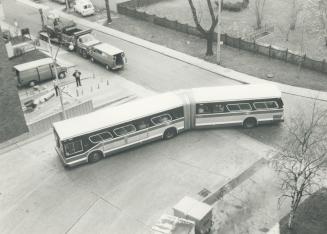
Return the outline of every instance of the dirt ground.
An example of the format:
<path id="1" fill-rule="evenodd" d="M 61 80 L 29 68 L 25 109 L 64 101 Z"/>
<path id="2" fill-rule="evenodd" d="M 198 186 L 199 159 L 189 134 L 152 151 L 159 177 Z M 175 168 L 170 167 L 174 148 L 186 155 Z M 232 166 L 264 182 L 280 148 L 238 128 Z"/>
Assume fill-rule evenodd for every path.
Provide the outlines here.
<path id="1" fill-rule="evenodd" d="M 296 0 L 297 4 L 296 9 L 298 9 L 296 29 L 290 32 L 289 38 L 286 42 L 286 33 L 290 23 L 293 6 L 293 0 L 266 0 L 263 10 L 263 25 L 274 26 L 274 32 L 268 36 L 264 37 L 260 41 L 278 46 L 286 49 L 287 48 L 294 51 L 302 51 L 312 58 L 320 59 L 327 59 L 327 48 L 324 42 L 323 34 L 321 29 L 322 25 L 319 18 L 319 13 L 317 4 L 318 0 L 306 1 L 308 0 Z M 241 37 L 246 37 L 253 33 L 256 27 L 255 8 L 255 0 L 250 0 L 248 7 L 240 12 L 222 11 L 222 31 L 234 36 Z M 168 0 L 166 1 L 140 8 L 139 9 L 149 13 L 186 23 L 194 26 L 194 23 L 188 1 L 184 0 Z M 211 20 L 206 1 L 193 0 L 196 8 L 198 12 L 198 16 L 201 24 L 207 27 L 211 24 Z M 225 2 L 234 2 L 237 0 L 225 0 Z M 216 4 L 213 4 L 215 12 L 217 11 Z"/>

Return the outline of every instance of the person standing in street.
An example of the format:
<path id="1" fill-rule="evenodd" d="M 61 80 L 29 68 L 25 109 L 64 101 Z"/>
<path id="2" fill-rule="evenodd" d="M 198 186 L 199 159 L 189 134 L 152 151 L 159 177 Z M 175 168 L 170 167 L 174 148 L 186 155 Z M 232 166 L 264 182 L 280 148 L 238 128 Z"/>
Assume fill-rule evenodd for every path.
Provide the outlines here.
<path id="1" fill-rule="evenodd" d="M 53 82 L 55 92 L 56 96 L 59 96 L 59 83 L 57 79 L 54 79 Z"/>
<path id="2" fill-rule="evenodd" d="M 80 82 L 81 72 L 80 71 L 76 69 L 74 73 L 73 72 L 73 76 L 75 77 L 76 84 L 78 86 L 76 87 L 81 86 L 81 80 Z"/>

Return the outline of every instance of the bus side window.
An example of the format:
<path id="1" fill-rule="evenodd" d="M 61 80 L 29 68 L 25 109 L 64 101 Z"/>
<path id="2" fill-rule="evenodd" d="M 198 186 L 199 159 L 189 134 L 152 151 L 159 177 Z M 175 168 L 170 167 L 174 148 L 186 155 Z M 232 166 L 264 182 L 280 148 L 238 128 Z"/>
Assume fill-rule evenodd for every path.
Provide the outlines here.
<path id="1" fill-rule="evenodd" d="M 205 114 L 210 113 L 210 109 L 208 104 L 198 104 L 197 109 L 197 113 L 200 114 Z"/>
<path id="2" fill-rule="evenodd" d="M 240 106 L 240 110 L 245 111 L 252 110 L 251 105 L 248 103 L 240 103 L 239 106 Z"/>
<path id="3" fill-rule="evenodd" d="M 171 113 L 174 119 L 178 119 L 182 117 L 184 117 L 184 111 L 182 107 L 181 108 L 177 108 L 171 111 Z"/>
<path id="4" fill-rule="evenodd" d="M 165 114 L 151 118 L 152 123 L 155 125 L 157 125 L 169 122 L 173 119 L 172 118 L 169 114 Z"/>
<path id="5" fill-rule="evenodd" d="M 240 106 L 237 104 L 228 104 L 227 107 L 228 110 L 232 112 L 235 111 L 240 111 Z"/>
<path id="6" fill-rule="evenodd" d="M 266 104 L 267 108 L 272 109 L 277 109 L 278 107 L 278 106 L 277 102 L 273 101 L 267 101 Z"/>
<path id="7" fill-rule="evenodd" d="M 116 135 L 119 136 L 123 136 L 131 133 L 136 131 L 136 129 L 134 125 L 130 124 L 119 128 L 117 128 L 113 130 Z"/>
<path id="8" fill-rule="evenodd" d="M 267 108 L 265 103 L 263 102 L 254 102 L 254 104 L 253 104 L 255 108 L 255 109 L 259 110 L 260 109 L 266 109 Z"/>
<path id="9" fill-rule="evenodd" d="M 211 112 L 216 113 L 222 113 L 226 110 L 225 109 L 223 104 L 213 104 L 213 110 L 212 108 L 213 111 Z"/>
<path id="10" fill-rule="evenodd" d="M 137 130 L 141 130 L 149 127 L 149 123 L 148 121 L 143 119 L 144 120 L 140 120 L 135 123 L 136 128 Z"/>

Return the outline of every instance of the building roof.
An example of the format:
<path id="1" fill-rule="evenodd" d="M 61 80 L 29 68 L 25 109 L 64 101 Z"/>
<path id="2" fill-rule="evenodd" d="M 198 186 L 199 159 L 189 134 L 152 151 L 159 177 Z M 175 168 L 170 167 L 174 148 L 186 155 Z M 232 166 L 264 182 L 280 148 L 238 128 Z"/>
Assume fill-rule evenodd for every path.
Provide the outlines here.
<path id="1" fill-rule="evenodd" d="M 194 234 L 195 232 L 195 223 L 192 221 L 177 217 L 168 215 L 162 215 L 160 219 L 152 228 L 154 234 Z"/>
<path id="2" fill-rule="evenodd" d="M 176 204 L 173 208 L 175 210 L 184 214 L 185 214 L 185 216 L 191 217 L 198 221 L 203 219 L 212 209 L 212 207 L 204 203 L 187 196 L 186 196 Z"/>
<path id="3" fill-rule="evenodd" d="M 122 50 L 118 48 L 113 46 L 106 43 L 100 43 L 102 44 L 95 45 L 94 48 L 109 54 L 112 55 L 124 52 Z"/>
<path id="4" fill-rule="evenodd" d="M 60 139 L 63 140 L 71 138 L 106 128 L 137 119 L 154 114 L 178 107 L 182 106 L 182 102 L 180 98 L 175 94 L 171 93 L 165 93 L 139 99 L 117 106 L 104 108 L 100 110 L 81 116 L 54 123 L 53 125 Z"/>
<path id="5" fill-rule="evenodd" d="M 53 62 L 52 58 L 44 58 L 42 59 L 41 59 L 25 63 L 14 66 L 14 70 L 15 69 L 18 71 L 23 71 L 40 66 L 48 64 L 51 64 Z"/>
<path id="6" fill-rule="evenodd" d="M 195 88 L 191 90 L 194 100 L 199 103 L 204 102 L 202 103 L 215 101 L 217 102 L 222 101 L 245 100 L 260 99 L 277 98 L 281 98 L 281 92 L 277 86 L 269 84 L 256 84 L 254 85 L 250 84 L 244 85 L 235 85 L 215 87 L 211 87 Z"/>

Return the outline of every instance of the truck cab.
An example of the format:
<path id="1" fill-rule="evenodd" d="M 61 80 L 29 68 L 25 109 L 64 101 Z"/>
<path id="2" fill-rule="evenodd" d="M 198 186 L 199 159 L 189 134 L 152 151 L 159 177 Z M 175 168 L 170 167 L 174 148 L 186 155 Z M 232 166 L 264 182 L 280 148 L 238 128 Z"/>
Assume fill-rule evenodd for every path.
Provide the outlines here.
<path id="1" fill-rule="evenodd" d="M 101 43 L 100 41 L 96 39 L 93 35 L 89 34 L 84 34 L 86 35 L 79 36 L 76 41 L 76 48 L 79 53 L 85 58 L 87 58 L 89 55 L 91 48 L 96 45 Z"/>

